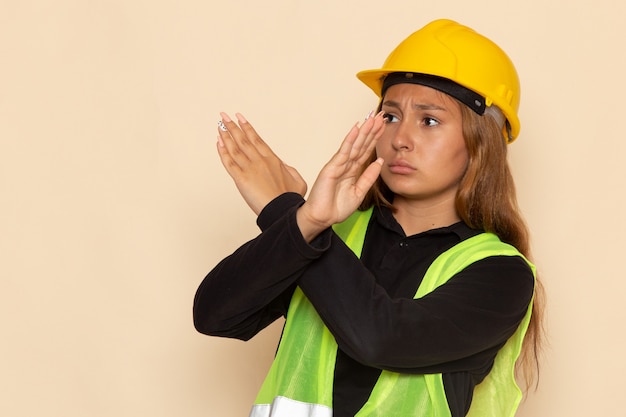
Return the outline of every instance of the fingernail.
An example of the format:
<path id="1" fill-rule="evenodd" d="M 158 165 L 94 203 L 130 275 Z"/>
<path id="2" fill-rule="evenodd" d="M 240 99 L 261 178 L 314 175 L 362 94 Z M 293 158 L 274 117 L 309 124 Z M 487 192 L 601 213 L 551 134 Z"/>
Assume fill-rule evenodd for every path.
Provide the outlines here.
<path id="1" fill-rule="evenodd" d="M 371 110 L 367 115 L 365 119 L 366 120 L 367 120 L 372 116 L 373 112 L 373 110 Z"/>
<path id="2" fill-rule="evenodd" d="M 227 129 L 222 120 L 219 120 L 218 123 L 218 127 L 223 131 L 227 131 Z"/>
<path id="3" fill-rule="evenodd" d="M 242 114 L 238 113 L 235 114 L 240 124 L 241 123 L 248 123 L 248 122 Z"/>
<path id="4" fill-rule="evenodd" d="M 232 121 L 228 115 L 226 113 L 222 112 L 221 111 L 220 116 L 221 116 L 223 121 L 227 122 L 231 122 Z"/>

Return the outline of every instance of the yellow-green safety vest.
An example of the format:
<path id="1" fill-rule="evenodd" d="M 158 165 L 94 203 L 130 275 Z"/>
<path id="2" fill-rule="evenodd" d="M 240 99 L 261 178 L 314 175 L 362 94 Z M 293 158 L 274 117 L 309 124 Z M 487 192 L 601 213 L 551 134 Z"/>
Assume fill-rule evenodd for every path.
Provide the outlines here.
<path id="1" fill-rule="evenodd" d="M 249 417 L 332 417 L 333 379 L 337 348 L 336 341 L 302 291 L 297 287 L 290 303 L 282 337 L 275 359 L 261 388 Z M 354 417 L 451 417 L 441 374 L 412 375 L 383 370 L 374 387 L 368 400 Z M 499 351 L 489 374 L 475 389 L 468 417 L 513 417 L 523 395 L 514 378 L 515 363 L 521 351 L 522 342 L 530 320 L 532 305 L 531 301 L 525 316 L 514 334 Z M 429 293 L 474 262 L 492 256 L 523 256 L 512 246 L 501 242 L 495 234 L 482 233 L 459 243 L 436 258 L 427 271 L 414 297 L 419 298 Z M 353 252 L 360 257 L 367 227 L 372 211 L 371 207 L 368 211 L 357 211 L 344 222 L 333 227 L 335 231 Z M 527 261 L 534 273 L 535 267 Z"/>

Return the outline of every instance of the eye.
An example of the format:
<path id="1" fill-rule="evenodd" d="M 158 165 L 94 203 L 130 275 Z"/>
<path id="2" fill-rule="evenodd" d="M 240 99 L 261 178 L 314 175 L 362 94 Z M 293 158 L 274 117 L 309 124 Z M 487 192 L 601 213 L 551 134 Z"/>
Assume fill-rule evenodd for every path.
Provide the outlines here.
<path id="1" fill-rule="evenodd" d="M 439 125 L 440 122 L 436 119 L 429 117 L 425 117 L 422 122 L 423 122 L 424 125 L 428 127 L 433 127 Z"/>
<path id="2" fill-rule="evenodd" d="M 387 123 L 394 123 L 399 121 L 399 119 L 397 117 L 390 113 L 384 113 L 383 118 L 386 124 Z"/>

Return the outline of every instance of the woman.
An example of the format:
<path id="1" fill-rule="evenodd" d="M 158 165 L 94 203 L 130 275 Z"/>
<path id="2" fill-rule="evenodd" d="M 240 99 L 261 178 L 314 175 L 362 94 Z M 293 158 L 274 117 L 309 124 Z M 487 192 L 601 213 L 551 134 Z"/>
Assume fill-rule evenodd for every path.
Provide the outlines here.
<path id="1" fill-rule="evenodd" d="M 277 354 L 250 416 L 513 416 L 522 396 L 513 374 L 516 363 L 531 364 L 538 348 L 541 305 L 533 265 L 528 262 L 528 235 L 516 205 L 514 187 L 506 159 L 506 147 L 518 134 L 519 83 L 514 67 L 500 47 L 470 29 L 448 19 L 430 23 L 399 44 L 380 69 L 360 72 L 357 76 L 381 98 L 379 113 L 354 126 L 330 161 L 322 169 L 305 202 L 306 185 L 297 172 L 277 158 L 241 114 L 236 123 L 222 113 L 217 152 L 247 203 L 256 212 L 262 233 L 216 266 L 200 285 L 194 303 L 194 324 L 201 333 L 247 340 L 282 315 L 287 319 Z"/>

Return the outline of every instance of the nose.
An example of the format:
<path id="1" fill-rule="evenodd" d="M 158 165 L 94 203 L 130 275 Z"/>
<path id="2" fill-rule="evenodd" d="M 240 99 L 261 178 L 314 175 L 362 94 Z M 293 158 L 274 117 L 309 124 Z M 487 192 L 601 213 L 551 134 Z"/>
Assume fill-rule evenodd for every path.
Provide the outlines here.
<path id="1" fill-rule="evenodd" d="M 414 146 L 412 134 L 411 129 L 404 120 L 397 124 L 391 142 L 392 147 L 397 151 L 412 151 Z"/>

